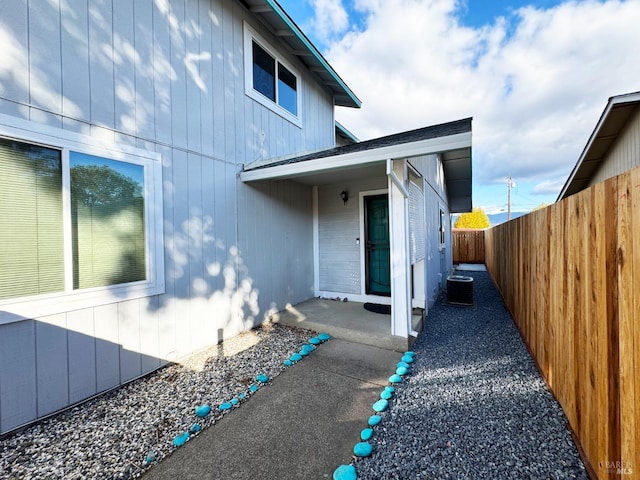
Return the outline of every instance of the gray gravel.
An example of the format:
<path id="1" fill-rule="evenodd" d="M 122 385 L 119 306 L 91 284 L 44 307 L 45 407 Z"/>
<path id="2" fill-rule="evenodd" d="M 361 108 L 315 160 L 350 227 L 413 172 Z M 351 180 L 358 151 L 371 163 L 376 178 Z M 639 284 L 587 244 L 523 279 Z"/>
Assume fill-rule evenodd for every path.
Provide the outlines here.
<path id="1" fill-rule="evenodd" d="M 425 326 L 413 348 L 417 354 L 411 374 L 396 390 L 396 394 L 371 440 L 374 447 L 373 456 L 354 461 L 359 479 L 418 479 L 422 478 L 453 479 L 503 478 L 524 479 L 588 479 L 587 475 L 566 425 L 566 417 L 541 378 L 497 292 L 486 272 L 461 272 L 474 278 L 474 307 L 457 307 L 446 304 L 446 298 L 441 297 L 429 314 Z"/>
<path id="2" fill-rule="evenodd" d="M 466 273 L 474 277 L 475 306 L 470 308 L 447 306 L 443 297 L 429 313 L 425 327 L 414 347 L 417 354 L 411 374 L 396 389 L 396 393 L 370 441 L 374 447 L 373 456 L 354 461 L 360 479 L 489 478 L 544 479 L 588 478 L 566 427 L 566 419 L 539 375 L 487 273 L 483 272 Z M 83 478 L 112 479 L 138 477 L 147 467 L 145 457 L 152 451 L 157 462 L 173 451 L 172 438 L 188 429 L 196 420 L 194 407 L 207 402 L 213 407 L 212 413 L 200 421 L 203 428 L 214 424 L 222 415 L 215 407 L 248 390 L 259 372 L 273 378 L 285 368 L 281 363 L 310 338 L 312 332 L 276 325 L 269 325 L 240 335 L 221 344 L 58 415 L 0 441 L 0 479 Z"/>
<path id="3" fill-rule="evenodd" d="M 186 431 L 197 420 L 204 428 L 214 423 L 223 415 L 216 407 L 243 393 L 250 395 L 249 386 L 255 383 L 256 375 L 263 373 L 273 378 L 285 368 L 282 362 L 303 345 L 312 336 L 312 332 L 276 325 L 265 325 L 225 341 L 221 344 L 191 356 L 178 364 L 168 366 L 155 373 L 64 412 L 0 441 L 0 479 L 121 479 L 138 477 L 148 466 L 144 458 L 151 453 L 158 462 L 174 449 L 172 442 L 175 436 Z M 200 420 L 194 413 L 194 407 L 206 403 L 212 406 L 212 413 Z"/>

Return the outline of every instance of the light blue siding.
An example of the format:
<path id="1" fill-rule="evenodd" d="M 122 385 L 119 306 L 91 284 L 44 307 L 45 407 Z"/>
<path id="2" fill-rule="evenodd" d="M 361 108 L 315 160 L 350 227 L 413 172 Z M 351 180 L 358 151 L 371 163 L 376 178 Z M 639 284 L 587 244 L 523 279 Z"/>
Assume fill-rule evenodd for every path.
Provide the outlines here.
<path id="1" fill-rule="evenodd" d="M 450 216 L 442 163 L 437 155 L 429 155 L 410 159 L 410 163 L 424 178 L 425 190 L 426 244 L 426 298 L 429 306 L 433 305 L 439 291 L 444 285 L 448 271 L 452 268 L 451 233 Z M 439 235 L 440 215 L 440 208 L 444 208 L 445 216 L 445 241 L 444 248 L 441 248 Z"/>
<path id="2" fill-rule="evenodd" d="M 318 188 L 318 223 L 319 257 L 319 291 L 325 291 L 360 295 L 362 290 L 361 267 L 361 250 L 364 239 L 358 245 L 355 240 L 361 237 L 361 224 L 359 198 L 360 192 L 368 192 L 387 188 L 387 176 L 381 176 L 377 178 L 350 181 L 346 184 L 323 185 Z M 345 206 L 339 193 L 346 188 L 349 192 L 350 198 Z"/>
<path id="3" fill-rule="evenodd" d="M 96 357 L 95 361 L 96 369 L 96 388 L 97 392 L 102 392 L 115 387 L 120 384 L 120 376 L 119 347 L 118 340 L 119 336 L 118 319 L 118 304 L 111 304 L 98 307 L 94 309 L 94 327 L 96 346 Z"/>
<path id="4" fill-rule="evenodd" d="M 37 395 L 35 321 L 29 320 L 0 326 L 0 423 L 3 431 L 8 431 L 37 418 Z"/>
<path id="5" fill-rule="evenodd" d="M 95 339 L 93 313 L 93 309 L 70 312 L 67 316 L 69 380 L 69 403 L 75 403 L 96 393 Z"/>
<path id="6" fill-rule="evenodd" d="M 66 319 L 64 314 L 49 317 L 43 321 L 36 323 L 36 360 L 37 382 L 37 411 L 39 416 L 43 416 L 65 407 L 68 403 L 69 390 L 68 357 Z"/>
<path id="7" fill-rule="evenodd" d="M 115 99 L 114 70 L 116 65 L 114 61 L 113 26 L 113 6 L 111 0 L 98 0 L 89 4 L 88 26 L 89 36 L 89 54 L 88 58 L 90 75 L 90 88 L 91 108 L 89 121 L 106 127 L 115 128 Z M 38 51 L 31 48 L 31 56 Z M 79 18 L 77 22 L 85 22 L 84 18 Z M 126 128 L 125 133 L 133 133 Z"/>
<path id="8" fill-rule="evenodd" d="M 334 146 L 333 98 L 286 48 L 278 47 L 301 74 L 301 127 L 286 120 L 245 95 L 243 33 L 245 21 L 276 47 L 280 41 L 239 2 L 228 0 L 167 1 L 91 0 L 68 8 L 68 2 L 7 0 L 0 31 L 8 46 L 0 51 L 0 83 L 0 113 L 96 137 L 98 142 L 113 142 L 158 152 L 162 154 L 165 293 L 155 297 L 124 301 L 114 297 L 112 304 L 66 312 L 54 317 L 0 324 L 0 433 L 6 432 L 93 395 L 115 387 L 264 320 L 270 311 L 313 296 L 313 278 L 311 188 L 294 182 L 275 182 L 255 188 L 239 183 L 238 174 L 244 164 L 265 158 Z"/>

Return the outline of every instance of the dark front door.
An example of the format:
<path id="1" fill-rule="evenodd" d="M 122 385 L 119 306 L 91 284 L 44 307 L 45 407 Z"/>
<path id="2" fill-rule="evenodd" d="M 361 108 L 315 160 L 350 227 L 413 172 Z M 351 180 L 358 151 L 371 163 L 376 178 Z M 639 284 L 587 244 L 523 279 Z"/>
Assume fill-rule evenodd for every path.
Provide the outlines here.
<path id="1" fill-rule="evenodd" d="M 365 245 L 366 251 L 365 256 L 366 294 L 390 296 L 391 292 L 390 269 L 389 215 L 388 195 L 364 196 L 365 206 Z"/>

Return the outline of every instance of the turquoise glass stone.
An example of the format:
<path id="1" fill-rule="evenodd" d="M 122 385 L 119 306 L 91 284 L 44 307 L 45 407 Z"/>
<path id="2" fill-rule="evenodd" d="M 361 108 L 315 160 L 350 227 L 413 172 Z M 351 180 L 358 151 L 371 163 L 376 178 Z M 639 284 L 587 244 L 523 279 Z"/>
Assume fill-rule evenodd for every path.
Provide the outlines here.
<path id="1" fill-rule="evenodd" d="M 369 428 L 368 428 L 361 430 L 360 436 L 361 440 L 365 441 L 369 440 L 372 436 L 374 432 L 373 429 Z"/>
<path id="2" fill-rule="evenodd" d="M 300 355 L 304 357 L 305 356 L 306 356 L 311 352 L 306 349 L 302 348 L 299 352 Z"/>
<path id="3" fill-rule="evenodd" d="M 398 367 L 396 370 L 396 374 L 401 375 L 405 375 L 408 373 L 408 369 L 405 367 Z"/>
<path id="4" fill-rule="evenodd" d="M 389 382 L 392 383 L 398 383 L 402 382 L 402 378 L 400 375 L 396 374 L 395 374 L 390 377 L 389 378 Z"/>
<path id="5" fill-rule="evenodd" d="M 239 400 L 244 400 L 246 398 L 246 394 L 243 392 L 238 395 Z"/>
<path id="6" fill-rule="evenodd" d="M 239 402 L 240 401 L 236 398 L 234 398 L 230 400 L 230 403 L 234 406 L 238 404 Z"/>
<path id="7" fill-rule="evenodd" d="M 194 434 L 200 431 L 201 430 L 201 426 L 199 423 L 195 423 L 193 424 L 192 424 L 189 430 L 189 433 Z"/>
<path id="8" fill-rule="evenodd" d="M 342 464 L 336 469 L 333 474 L 333 480 L 357 480 L 357 476 L 356 471 L 354 466 L 350 465 L 346 465 Z"/>
<path id="9" fill-rule="evenodd" d="M 327 333 L 321 333 L 316 337 L 322 342 L 328 341 L 331 337 L 332 336 Z"/>
<path id="10" fill-rule="evenodd" d="M 354 447 L 353 451 L 356 456 L 361 457 L 367 457 L 372 454 L 373 449 L 372 445 L 367 442 L 358 442 Z"/>
<path id="11" fill-rule="evenodd" d="M 416 355 L 414 351 L 407 351 L 403 354 L 406 355 L 408 355 L 412 357 L 416 357 L 414 356 Z"/>
<path id="12" fill-rule="evenodd" d="M 155 451 L 151 450 L 149 450 L 146 455 L 144 461 L 145 465 L 147 465 L 153 462 L 157 459 L 157 455 Z"/>
<path id="13" fill-rule="evenodd" d="M 385 390 L 380 393 L 380 398 L 383 399 L 388 400 L 392 398 L 392 392 L 390 392 Z"/>
<path id="14" fill-rule="evenodd" d="M 226 402 L 222 404 L 217 408 L 221 411 L 231 410 L 229 409 L 231 409 L 233 405 L 229 402 Z"/>
<path id="15" fill-rule="evenodd" d="M 411 364 L 414 360 L 413 356 L 405 355 L 401 358 L 401 361 L 405 362 L 409 364 Z"/>
<path id="16" fill-rule="evenodd" d="M 173 438 L 173 445 L 177 447 L 184 445 L 189 438 L 190 435 L 189 432 L 185 432 Z"/>
<path id="17" fill-rule="evenodd" d="M 204 417 L 210 413 L 211 409 L 210 405 L 204 404 L 203 405 L 197 406 L 195 409 L 195 415 L 199 417 Z"/>
<path id="18" fill-rule="evenodd" d="M 394 393 L 395 392 L 395 388 L 392 386 L 385 386 L 384 390 L 390 392 L 390 393 Z"/>
<path id="19" fill-rule="evenodd" d="M 260 382 L 261 383 L 266 383 L 269 381 L 269 377 L 265 374 L 260 374 L 256 376 L 256 381 Z"/>
<path id="20" fill-rule="evenodd" d="M 293 353 L 295 354 L 291 355 L 290 360 L 294 363 L 299 361 L 303 358 L 302 357 L 299 353 Z"/>
<path id="21" fill-rule="evenodd" d="M 287 359 L 283 361 L 283 364 L 286 366 L 292 366 L 293 364 L 293 362 L 289 359 Z"/>
<path id="22" fill-rule="evenodd" d="M 395 366 L 400 367 L 410 368 L 410 365 L 406 362 L 400 361 L 402 362 L 400 362 Z"/>
<path id="23" fill-rule="evenodd" d="M 254 392 L 258 391 L 259 387 L 258 385 L 254 384 L 252 384 L 249 388 L 249 390 L 252 392 Z"/>
<path id="24" fill-rule="evenodd" d="M 375 426 L 379 424 L 383 418 L 378 415 L 373 415 L 369 417 L 368 421 L 368 425 L 371 426 Z"/>
<path id="25" fill-rule="evenodd" d="M 316 337 L 313 337 L 309 339 L 309 343 L 313 345 L 318 345 L 322 342 L 321 341 L 320 339 Z"/>
<path id="26" fill-rule="evenodd" d="M 372 407 L 374 411 L 379 412 L 381 412 L 387 409 L 388 405 L 388 400 L 382 399 L 375 402 Z"/>

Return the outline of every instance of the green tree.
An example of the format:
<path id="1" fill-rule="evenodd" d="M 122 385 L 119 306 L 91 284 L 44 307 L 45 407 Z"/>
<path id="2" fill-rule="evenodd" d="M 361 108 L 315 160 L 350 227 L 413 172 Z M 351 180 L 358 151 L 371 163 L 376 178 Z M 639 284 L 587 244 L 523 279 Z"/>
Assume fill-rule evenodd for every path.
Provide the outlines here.
<path id="1" fill-rule="evenodd" d="M 474 208 L 472 212 L 466 213 L 461 214 L 457 219 L 454 224 L 454 228 L 479 229 L 484 229 L 490 227 L 490 223 L 488 218 L 486 214 L 482 208 Z"/>

